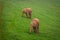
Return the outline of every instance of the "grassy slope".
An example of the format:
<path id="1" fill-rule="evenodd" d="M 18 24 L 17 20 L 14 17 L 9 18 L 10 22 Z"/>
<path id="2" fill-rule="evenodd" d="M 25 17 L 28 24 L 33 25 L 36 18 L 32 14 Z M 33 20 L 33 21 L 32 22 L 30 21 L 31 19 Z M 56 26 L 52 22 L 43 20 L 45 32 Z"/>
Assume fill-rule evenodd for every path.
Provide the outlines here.
<path id="1" fill-rule="evenodd" d="M 60 24 L 59 26 L 60 22 L 60 18 L 59 20 L 60 14 L 60 10 L 59 12 L 60 8 L 60 1 L 58 0 L 44 0 L 46 1 L 42 0 L 25 0 L 27 1 L 22 0 L 18 1 L 20 0 L 15 1 L 17 0 L 7 0 L 9 1 L 5 0 L 6 1 L 3 0 L 4 4 L 2 17 L 3 19 L 3 39 L 6 40 L 60 40 L 59 36 L 60 38 Z M 39 25 L 40 29 L 39 27 L 40 33 L 38 34 L 34 34 L 36 33 L 29 34 L 29 26 L 31 19 L 28 19 L 24 17 L 21 17 L 21 13 L 22 15 L 21 11 L 23 7 L 24 9 L 26 7 L 31 7 L 33 11 L 32 16 L 32 18 L 35 18 L 36 17 L 40 19 L 40 27 Z"/>

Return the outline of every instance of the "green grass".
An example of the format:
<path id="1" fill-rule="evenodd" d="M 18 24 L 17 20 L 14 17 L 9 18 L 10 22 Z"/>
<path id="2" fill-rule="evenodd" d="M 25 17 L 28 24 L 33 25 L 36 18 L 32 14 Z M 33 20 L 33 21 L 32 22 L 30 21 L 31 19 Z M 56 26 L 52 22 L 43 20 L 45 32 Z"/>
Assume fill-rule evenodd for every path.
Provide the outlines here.
<path id="1" fill-rule="evenodd" d="M 60 40 L 60 0 L 2 0 L 3 2 L 3 13 L 2 11 L 3 24 L 2 29 L 3 33 L 2 37 L 3 35 L 3 40 Z M 29 7 L 32 8 L 32 19 L 35 18 L 39 18 L 40 22 L 39 31 L 41 33 L 37 34 L 36 35 L 33 31 L 30 35 L 29 32 L 29 26 L 31 21 L 32 20 L 25 17 L 21 17 L 23 7 L 24 9 L 25 7 Z"/>

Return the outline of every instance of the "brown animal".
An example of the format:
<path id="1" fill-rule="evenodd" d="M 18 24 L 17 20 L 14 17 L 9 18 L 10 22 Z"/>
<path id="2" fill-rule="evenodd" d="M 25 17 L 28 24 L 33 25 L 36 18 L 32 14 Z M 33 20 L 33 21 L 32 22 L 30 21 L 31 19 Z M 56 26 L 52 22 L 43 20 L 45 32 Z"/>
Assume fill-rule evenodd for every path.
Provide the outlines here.
<path id="1" fill-rule="evenodd" d="M 31 21 L 30 26 L 30 33 L 31 33 L 33 29 L 34 31 L 34 32 L 38 33 L 39 31 L 39 19 L 35 18 Z"/>
<path id="2" fill-rule="evenodd" d="M 26 15 L 27 18 L 31 18 L 32 9 L 30 8 L 24 8 L 22 11 L 22 17 L 25 13 Z"/>

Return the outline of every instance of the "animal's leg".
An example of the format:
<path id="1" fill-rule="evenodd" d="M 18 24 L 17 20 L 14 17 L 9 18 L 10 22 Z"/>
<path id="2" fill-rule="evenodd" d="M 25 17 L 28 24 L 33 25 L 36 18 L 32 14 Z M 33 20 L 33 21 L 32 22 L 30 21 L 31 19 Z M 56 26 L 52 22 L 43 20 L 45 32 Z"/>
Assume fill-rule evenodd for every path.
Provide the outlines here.
<path id="1" fill-rule="evenodd" d="M 27 19 L 29 17 L 29 13 L 27 11 L 26 15 Z"/>
<path id="2" fill-rule="evenodd" d="M 31 13 L 29 13 L 29 18 L 31 18 Z"/>
<path id="3" fill-rule="evenodd" d="M 35 32 L 38 33 L 39 31 L 39 26 L 36 26 L 36 28 Z"/>
<path id="4" fill-rule="evenodd" d="M 32 25 L 30 25 L 30 32 L 31 34 L 33 27 L 32 29 Z"/>
<path id="5" fill-rule="evenodd" d="M 36 29 L 36 32 L 39 33 L 39 24 Z"/>

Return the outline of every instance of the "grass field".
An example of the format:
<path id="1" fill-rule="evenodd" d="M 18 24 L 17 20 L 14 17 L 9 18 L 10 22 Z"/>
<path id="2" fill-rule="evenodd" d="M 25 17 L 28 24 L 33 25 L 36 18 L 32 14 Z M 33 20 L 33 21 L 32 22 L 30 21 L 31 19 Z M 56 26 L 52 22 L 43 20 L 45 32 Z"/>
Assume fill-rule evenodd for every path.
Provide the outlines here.
<path id="1" fill-rule="evenodd" d="M 1 23 L 3 23 L 2 28 L 2 38 L 4 38 L 0 40 L 60 40 L 60 0 L 2 0 L 3 4 L 3 8 L 2 15 L 3 22 Z M 33 32 L 30 34 L 29 33 L 29 26 L 31 21 L 32 20 L 25 17 L 21 17 L 23 7 L 24 9 L 25 7 L 29 7 L 32 8 L 32 19 L 35 18 L 39 18 L 40 22 L 39 30 L 39 34 L 37 34 Z"/>

